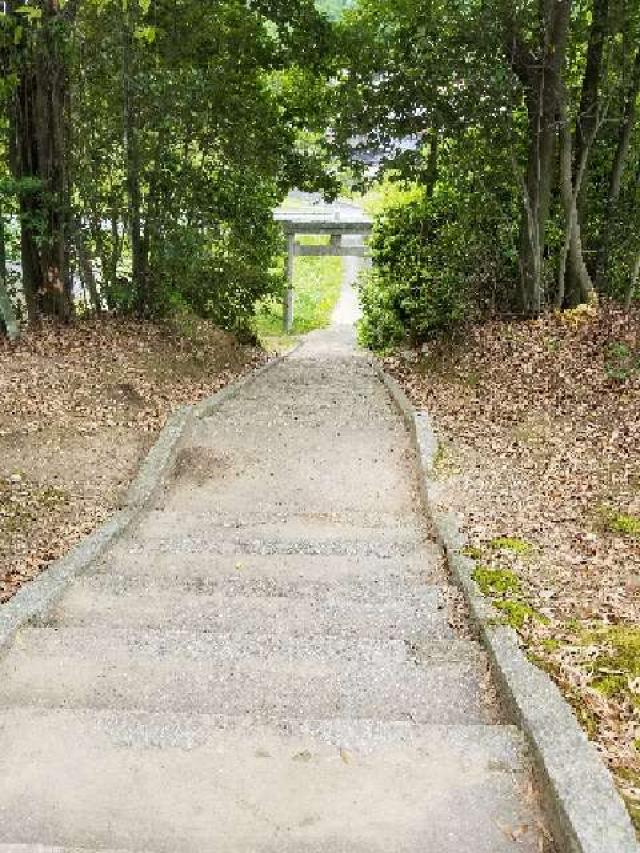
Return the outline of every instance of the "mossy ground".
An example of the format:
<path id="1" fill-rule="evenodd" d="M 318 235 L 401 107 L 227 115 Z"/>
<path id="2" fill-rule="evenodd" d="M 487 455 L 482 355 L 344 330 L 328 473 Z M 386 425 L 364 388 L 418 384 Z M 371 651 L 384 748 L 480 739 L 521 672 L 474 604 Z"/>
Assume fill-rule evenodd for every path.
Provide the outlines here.
<path id="1" fill-rule="evenodd" d="M 70 496 L 66 490 L 49 485 L 30 482 L 23 473 L 17 473 L 10 477 L 0 477 L 0 537 L 6 538 L 23 532 L 43 513 L 47 513 L 68 503 Z"/>
<path id="2" fill-rule="evenodd" d="M 491 547 L 497 550 L 505 550 L 520 555 L 526 555 L 530 554 L 534 551 L 534 547 L 531 543 L 517 537 L 503 536 L 505 537 L 497 537 L 491 541 Z"/>
<path id="3" fill-rule="evenodd" d="M 603 650 L 594 660 L 592 668 L 593 673 L 592 686 L 606 696 L 621 695 L 640 709 L 640 628 L 633 626 L 617 625 L 597 630 L 586 637 L 588 642 L 596 643 Z"/>

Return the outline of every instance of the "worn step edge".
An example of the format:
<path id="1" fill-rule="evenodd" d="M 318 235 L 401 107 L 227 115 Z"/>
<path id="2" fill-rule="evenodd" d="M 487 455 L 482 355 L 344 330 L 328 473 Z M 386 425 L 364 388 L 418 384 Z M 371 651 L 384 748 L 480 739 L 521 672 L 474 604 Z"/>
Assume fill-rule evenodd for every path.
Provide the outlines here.
<path id="1" fill-rule="evenodd" d="M 339 660 L 347 658 L 357 662 L 378 662 L 382 659 L 419 665 L 447 663 L 482 662 L 486 661 L 486 653 L 478 641 L 458 638 L 440 640 L 427 637 L 414 640 L 358 637 L 353 640 L 340 635 L 318 634 L 288 638 L 273 634 L 251 635 L 236 633 L 195 632 L 186 630 L 123 628 L 54 628 L 30 626 L 22 629 L 16 641 L 15 650 L 29 648 L 32 653 L 52 657 L 71 649 L 79 658 L 93 656 L 102 649 L 129 651 L 141 657 L 178 656 L 193 660 L 208 660 L 212 666 L 228 658 L 232 651 L 235 662 L 244 658 L 270 659 L 278 657 L 292 661 L 302 656 L 311 644 L 318 662 Z"/>
<path id="2" fill-rule="evenodd" d="M 0 657 L 11 645 L 18 630 L 32 619 L 41 618 L 59 601 L 73 579 L 86 570 L 115 542 L 123 536 L 140 514 L 173 468 L 182 439 L 194 420 L 205 417 L 259 376 L 281 362 L 285 355 L 270 361 L 236 380 L 197 405 L 181 407 L 171 415 L 143 462 L 125 497 L 123 508 L 32 581 L 25 585 L 5 604 L 0 606 Z"/>
<path id="3" fill-rule="evenodd" d="M 562 853 L 640 853 L 640 847 L 630 817 L 609 771 L 579 725 L 571 709 L 547 674 L 533 665 L 525 656 L 514 630 L 495 624 L 497 612 L 482 593 L 473 578 L 474 562 L 460 553 L 466 544 L 456 515 L 434 509 L 429 497 L 436 482 L 432 476 L 439 443 L 429 413 L 416 411 L 397 381 L 376 364 L 376 369 L 406 423 L 415 448 L 422 496 L 444 550 L 453 579 L 461 588 L 480 638 L 488 653 L 490 665 L 502 699 L 513 719 L 524 731 L 531 748 L 535 771 L 555 840 Z"/>
<path id="4" fill-rule="evenodd" d="M 24 706 L 0 709 L 0 733 L 5 725 L 7 732 L 14 731 L 17 719 L 27 727 L 35 725 L 43 732 L 50 732 L 57 726 L 72 723 L 80 729 L 110 734 L 116 744 L 123 739 L 130 744 L 132 733 L 139 732 L 152 737 L 157 745 L 162 745 L 165 735 L 171 738 L 180 737 L 184 748 L 192 748 L 202 741 L 203 736 L 231 732 L 251 739 L 268 730 L 284 740 L 291 738 L 306 738 L 330 745 L 348 745 L 364 753 L 372 753 L 388 744 L 404 744 L 410 747 L 428 739 L 464 757 L 480 749 L 487 751 L 491 761 L 500 753 L 502 766 L 490 768 L 499 771 L 527 771 L 531 765 L 524 736 L 516 726 L 502 723 L 423 723 L 404 720 L 381 720 L 377 718 L 298 718 L 280 716 L 258 721 L 246 715 L 238 715 L 118 709 L 42 708 Z"/>
<path id="5" fill-rule="evenodd" d="M 109 849 L 110 850 L 103 849 L 99 851 L 88 848 L 74 848 L 55 846 L 54 847 L 38 844 L 0 844 L 0 853 L 145 853 L 145 851 L 137 851 L 118 849 L 119 850 Z"/>

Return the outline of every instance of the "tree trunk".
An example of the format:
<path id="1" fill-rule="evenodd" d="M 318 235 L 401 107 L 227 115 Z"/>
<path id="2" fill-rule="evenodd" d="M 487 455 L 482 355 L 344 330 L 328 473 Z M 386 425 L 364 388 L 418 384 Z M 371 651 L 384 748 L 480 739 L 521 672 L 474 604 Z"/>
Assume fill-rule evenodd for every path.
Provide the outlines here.
<path id="1" fill-rule="evenodd" d="M 596 275 L 597 284 L 605 286 L 609 278 L 610 268 L 610 250 L 617 217 L 619 201 L 624 173 L 629 153 L 637 115 L 637 102 L 640 91 L 640 47 L 636 53 L 632 78 L 626 96 L 623 117 L 619 130 L 619 135 L 609 180 L 609 186 Z"/>
<path id="2" fill-rule="evenodd" d="M 6 285 L 7 277 L 5 227 L 4 216 L 0 210 L 0 329 L 3 325 L 6 333 L 10 340 L 16 339 L 19 335 L 19 329 L 15 312 Z"/>
<path id="3" fill-rule="evenodd" d="M 92 265 L 92 260 L 86 246 L 85 237 L 80 220 L 74 221 L 74 239 L 81 278 L 89 294 L 93 310 L 100 316 L 102 313 L 102 305 Z"/>
<path id="4" fill-rule="evenodd" d="M 432 197 L 438 177 L 438 158 L 440 139 L 439 131 L 437 127 L 432 127 L 429 133 L 429 153 L 427 161 L 427 165 L 425 179 L 425 185 L 427 196 Z"/>
<path id="5" fill-rule="evenodd" d="M 132 84 L 135 73 L 134 53 L 135 49 L 133 33 L 135 22 L 135 2 L 129 4 L 125 20 L 125 29 L 123 43 L 123 114 L 124 143 L 126 162 L 126 184 L 128 200 L 129 233 L 131 243 L 133 284 L 135 289 L 136 311 L 143 316 L 148 310 L 147 277 L 147 258 L 144 247 L 141 210 L 142 204 L 139 134 L 137 123 L 137 113 Z"/>
<path id="6" fill-rule="evenodd" d="M 609 0 L 593 0 L 593 14 L 587 51 L 587 58 L 575 135 L 575 148 L 573 164 L 573 185 L 578 187 L 576 216 L 577 214 L 578 234 L 582 233 L 588 183 L 588 169 L 590 152 L 601 122 L 600 89 L 604 50 L 609 27 Z M 567 273 L 567 295 L 569 304 L 576 304 L 584 295 L 584 277 L 582 247 L 577 245 L 574 236 Z M 578 176 L 580 171 L 583 175 L 578 183 Z"/>
<path id="7" fill-rule="evenodd" d="M 625 310 L 629 312 L 631 305 L 640 277 L 640 251 L 638 251 L 635 258 L 631 276 L 628 283 L 625 298 Z"/>
<path id="8" fill-rule="evenodd" d="M 599 117 L 594 124 L 590 140 L 583 140 L 580 160 L 575 165 L 575 178 L 574 174 L 573 137 L 567 103 L 568 99 L 566 88 L 563 82 L 559 99 L 560 139 L 560 185 L 561 197 L 565 215 L 565 238 L 560 260 L 556 304 L 560 308 L 568 301 L 570 305 L 588 301 L 592 298 L 594 290 L 593 283 L 584 260 L 581 232 L 581 225 L 578 212 L 578 201 L 583 184 L 591 144 L 599 126 Z M 567 264 L 572 271 L 573 277 L 568 300 L 566 282 Z"/>
<path id="9" fill-rule="evenodd" d="M 556 146 L 558 105 L 571 16 L 572 0 L 555 0 L 551 3 L 541 0 L 540 13 L 543 35 L 539 51 L 534 54 L 523 45 L 522 39 L 514 29 L 512 22 L 508 20 L 507 49 L 514 71 L 518 74 L 525 91 L 529 130 L 527 164 L 523 187 L 523 209 L 520 234 L 521 305 L 524 313 L 531 316 L 539 313 L 543 303 L 543 259 L 554 169 L 554 157 Z"/>
<path id="10" fill-rule="evenodd" d="M 31 41 L 24 49 L 13 102 L 10 147 L 12 172 L 18 183 L 18 197 L 21 222 L 21 247 L 23 284 L 29 321 L 33 321 L 43 314 L 68 319 L 72 312 L 72 301 L 68 286 L 68 246 L 66 159 L 67 155 L 66 110 L 69 82 L 61 41 L 61 14 L 55 0 L 46 0 L 39 29 L 25 37 Z"/>

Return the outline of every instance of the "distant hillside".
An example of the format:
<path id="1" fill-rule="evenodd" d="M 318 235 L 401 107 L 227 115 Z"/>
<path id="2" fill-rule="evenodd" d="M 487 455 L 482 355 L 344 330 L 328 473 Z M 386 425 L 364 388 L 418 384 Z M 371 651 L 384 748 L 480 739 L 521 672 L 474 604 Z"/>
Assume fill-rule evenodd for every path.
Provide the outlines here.
<path id="1" fill-rule="evenodd" d="M 332 19 L 337 20 L 349 6 L 353 5 L 352 0 L 316 0 L 316 5 L 318 9 Z"/>

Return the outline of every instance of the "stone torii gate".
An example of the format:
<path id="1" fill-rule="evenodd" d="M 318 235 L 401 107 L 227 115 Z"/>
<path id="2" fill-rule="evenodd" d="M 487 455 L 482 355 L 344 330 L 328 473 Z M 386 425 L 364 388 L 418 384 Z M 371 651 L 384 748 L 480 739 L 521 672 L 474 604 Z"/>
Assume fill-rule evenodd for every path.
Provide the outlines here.
<path id="1" fill-rule="evenodd" d="M 355 211 L 322 213 L 315 212 L 307 213 L 295 209 L 295 211 L 278 211 L 273 217 L 281 224 L 287 240 L 287 285 L 284 295 L 284 309 L 283 326 L 286 333 L 291 331 L 294 319 L 294 292 L 293 281 L 295 260 L 296 256 L 325 256 L 358 257 L 363 258 L 368 256 L 368 248 L 364 243 L 351 245 L 344 243 L 342 237 L 350 236 L 368 237 L 372 230 L 372 220 L 363 215 L 358 215 Z M 302 244 L 296 239 L 298 235 L 330 235 L 329 245 L 310 245 Z"/>

